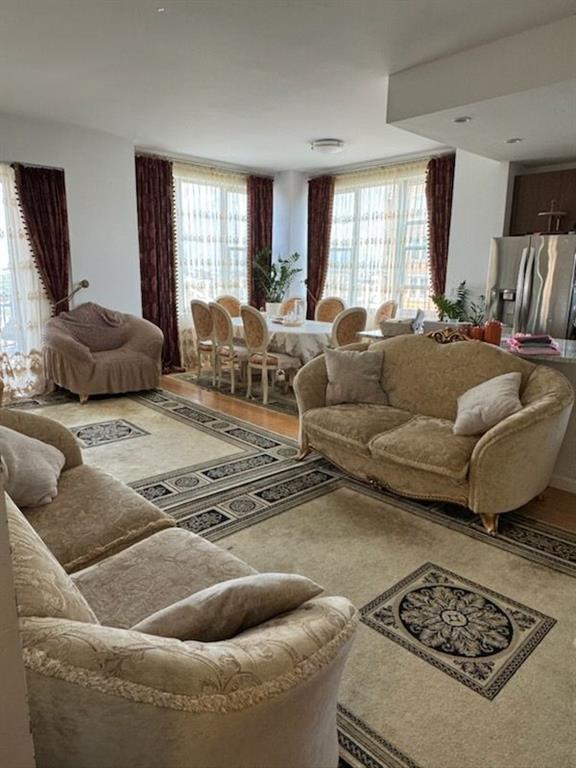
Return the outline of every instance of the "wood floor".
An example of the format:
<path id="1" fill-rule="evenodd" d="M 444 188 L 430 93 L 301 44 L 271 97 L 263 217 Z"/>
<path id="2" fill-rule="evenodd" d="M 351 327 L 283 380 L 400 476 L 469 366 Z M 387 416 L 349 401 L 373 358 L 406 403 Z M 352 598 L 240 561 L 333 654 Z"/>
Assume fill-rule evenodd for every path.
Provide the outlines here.
<path id="1" fill-rule="evenodd" d="M 255 404 L 232 398 L 214 391 L 205 390 L 192 383 L 169 376 L 163 376 L 161 380 L 162 388 L 210 408 L 241 419 L 289 438 L 298 439 L 298 417 L 294 415 L 279 413 Z M 521 512 L 527 516 L 576 533 L 576 495 L 550 487 L 538 498 L 529 503 Z"/>

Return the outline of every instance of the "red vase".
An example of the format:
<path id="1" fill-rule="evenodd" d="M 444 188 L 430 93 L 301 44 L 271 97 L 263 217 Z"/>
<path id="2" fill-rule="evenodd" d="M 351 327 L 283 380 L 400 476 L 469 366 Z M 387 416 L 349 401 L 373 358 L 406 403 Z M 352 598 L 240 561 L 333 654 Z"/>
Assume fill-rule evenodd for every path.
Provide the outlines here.
<path id="1" fill-rule="evenodd" d="M 484 340 L 489 343 L 500 346 L 501 342 L 502 332 L 502 323 L 496 320 L 492 320 L 487 322 L 484 327 Z"/>
<path id="2" fill-rule="evenodd" d="M 482 341 L 485 337 L 484 336 L 484 328 L 481 326 L 471 326 L 469 330 L 468 329 L 468 334 L 469 338 Z"/>

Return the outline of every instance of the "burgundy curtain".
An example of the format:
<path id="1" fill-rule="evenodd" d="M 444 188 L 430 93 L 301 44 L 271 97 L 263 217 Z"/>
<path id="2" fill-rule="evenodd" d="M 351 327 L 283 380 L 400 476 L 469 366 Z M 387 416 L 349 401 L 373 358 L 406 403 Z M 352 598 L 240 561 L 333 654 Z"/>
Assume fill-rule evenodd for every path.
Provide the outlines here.
<path id="1" fill-rule="evenodd" d="M 164 372 L 169 372 L 180 368 L 180 358 L 177 315 L 173 184 L 172 165 L 170 161 L 153 156 L 136 156 L 136 183 L 141 282 L 142 308 L 144 318 L 158 326 L 164 332 L 164 342 L 162 360 Z"/>
<path id="2" fill-rule="evenodd" d="M 28 166 L 20 164 L 13 164 L 18 196 L 34 260 L 48 297 L 56 313 L 69 310 L 67 298 L 70 291 L 70 251 L 64 171 L 60 169 Z"/>
<path id="3" fill-rule="evenodd" d="M 263 249 L 269 249 L 271 259 L 272 235 L 273 203 L 273 179 L 268 177 L 249 176 L 247 181 L 248 203 L 248 275 L 249 303 L 259 309 L 264 306 L 266 299 L 256 281 L 253 266 L 254 255 Z"/>
<path id="4" fill-rule="evenodd" d="M 326 175 L 309 180 L 308 194 L 308 250 L 307 261 L 308 265 L 307 288 L 308 295 L 307 310 L 307 317 L 313 320 L 316 305 L 322 297 L 328 266 L 334 192 L 334 177 Z"/>
<path id="5" fill-rule="evenodd" d="M 426 181 L 426 194 L 428 213 L 428 240 L 432 295 L 442 295 L 445 291 L 453 192 L 455 161 L 455 154 L 431 158 L 427 166 Z"/>

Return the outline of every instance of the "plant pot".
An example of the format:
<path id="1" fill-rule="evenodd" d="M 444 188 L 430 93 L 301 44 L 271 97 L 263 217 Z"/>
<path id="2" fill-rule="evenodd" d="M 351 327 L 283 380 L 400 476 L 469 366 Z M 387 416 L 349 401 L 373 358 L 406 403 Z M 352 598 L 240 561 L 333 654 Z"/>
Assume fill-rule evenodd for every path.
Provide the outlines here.
<path id="1" fill-rule="evenodd" d="M 282 304 L 281 302 L 266 302 L 265 307 L 266 315 L 270 318 L 274 317 L 279 316 Z"/>

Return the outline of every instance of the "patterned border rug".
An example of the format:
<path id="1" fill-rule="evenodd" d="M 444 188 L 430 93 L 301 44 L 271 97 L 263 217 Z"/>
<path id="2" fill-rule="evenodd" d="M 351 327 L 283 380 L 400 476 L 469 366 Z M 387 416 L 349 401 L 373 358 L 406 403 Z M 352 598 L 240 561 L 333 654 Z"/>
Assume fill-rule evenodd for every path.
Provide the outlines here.
<path id="1" fill-rule="evenodd" d="M 253 402 L 268 409 L 281 413 L 298 414 L 298 409 L 293 390 L 283 391 L 281 385 L 275 385 L 270 388 L 268 405 L 263 406 L 260 383 L 255 377 L 253 384 L 252 397 L 248 402 Z M 195 373 L 189 372 L 173 374 L 174 378 L 180 379 L 194 384 L 207 391 L 214 391 L 239 400 L 246 402 L 245 391 L 242 385 L 237 385 L 236 392 L 232 394 L 230 388 L 229 380 L 225 378 L 220 389 L 212 386 L 212 380 L 210 375 L 204 375 L 198 380 Z"/>
<path id="2" fill-rule="evenodd" d="M 574 633 L 573 575 L 576 571 L 576 536 L 518 513 L 504 515 L 498 537 L 488 536 L 473 513 L 452 505 L 409 501 L 352 479 L 317 455 L 297 463 L 295 442 L 161 390 L 77 406 L 59 395 L 25 404 L 70 424 L 85 448 L 85 460 L 112 447 L 115 462 L 132 459 L 137 448 L 154 439 L 154 430 L 143 416 L 148 409 L 169 419 L 230 446 L 230 453 L 164 472 L 158 455 L 158 472 L 130 483 L 137 491 L 174 516 L 180 526 L 218 542 L 261 569 L 300 571 L 324 584 L 329 592 L 345 594 L 360 608 L 362 621 L 343 681 L 338 716 L 342 768 L 544 768 L 569 764 L 572 697 L 568 666 L 561 675 Z M 538 737 L 538 728 L 556 733 L 553 747 Z M 540 746 L 532 763 L 525 758 L 530 738 Z M 131 402 L 130 418 L 122 418 L 127 400 Z M 545 698 L 553 683 L 554 697 Z"/>

